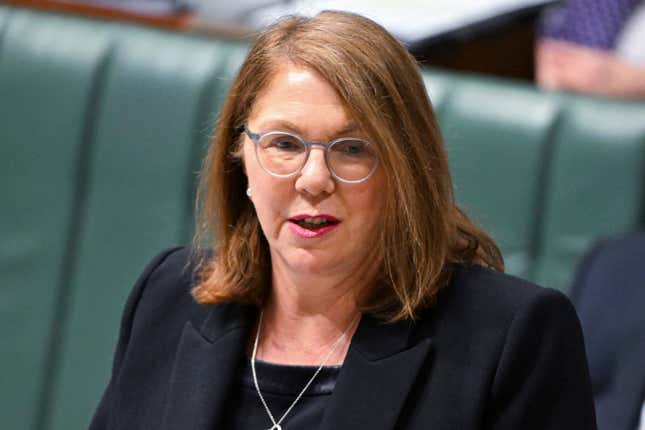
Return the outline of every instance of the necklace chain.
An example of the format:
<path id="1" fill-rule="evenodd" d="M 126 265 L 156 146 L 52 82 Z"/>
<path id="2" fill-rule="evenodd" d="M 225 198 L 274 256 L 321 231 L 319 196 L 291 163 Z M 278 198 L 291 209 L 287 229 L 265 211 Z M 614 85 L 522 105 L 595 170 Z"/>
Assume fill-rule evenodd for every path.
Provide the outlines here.
<path id="1" fill-rule="evenodd" d="M 332 355 L 340 345 L 350 328 L 358 318 L 360 314 L 352 320 L 343 333 L 339 336 L 326 356 L 313 375 L 289 407 L 283 414 L 278 421 L 276 421 L 267 404 L 261 392 L 258 382 L 255 365 L 256 357 L 263 317 L 263 310 L 262 310 L 259 317 L 258 326 L 255 338 L 251 360 L 251 365 L 254 383 L 258 395 L 273 425 L 269 430 L 282 430 L 281 423 L 301 398 L 317 376 Z"/>

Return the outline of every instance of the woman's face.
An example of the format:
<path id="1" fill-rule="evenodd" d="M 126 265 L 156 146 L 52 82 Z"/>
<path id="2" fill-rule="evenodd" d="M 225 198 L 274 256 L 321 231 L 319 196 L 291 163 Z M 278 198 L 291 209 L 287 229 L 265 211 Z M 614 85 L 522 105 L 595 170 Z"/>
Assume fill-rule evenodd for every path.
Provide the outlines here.
<path id="1" fill-rule="evenodd" d="M 244 134 L 243 159 L 254 206 L 264 234 L 269 244 L 273 266 L 303 275 L 360 276 L 374 270 L 378 237 L 384 204 L 386 181 L 381 167 L 377 167 L 373 175 L 363 182 L 353 184 L 341 182 L 333 177 L 326 164 L 323 147 L 314 146 L 305 165 L 298 174 L 285 178 L 273 177 L 258 164 L 253 141 Z M 269 84 L 258 96 L 249 116 L 247 124 L 251 132 L 285 131 L 296 134 L 309 141 L 327 142 L 343 137 L 367 138 L 349 115 L 336 91 L 314 70 L 288 63 L 280 66 Z M 324 217 L 323 227 L 316 226 Z"/>

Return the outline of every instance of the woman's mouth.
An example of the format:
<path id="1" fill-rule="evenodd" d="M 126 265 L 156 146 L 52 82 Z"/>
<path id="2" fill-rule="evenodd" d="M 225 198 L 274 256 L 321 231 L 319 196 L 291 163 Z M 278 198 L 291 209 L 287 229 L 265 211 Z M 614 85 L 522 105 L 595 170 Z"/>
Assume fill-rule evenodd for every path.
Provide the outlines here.
<path id="1" fill-rule="evenodd" d="M 324 218 L 318 217 L 312 217 L 310 218 L 305 218 L 298 220 L 293 220 L 300 226 L 312 230 L 324 227 L 333 223 L 334 222 Z"/>
<path id="2" fill-rule="evenodd" d="M 330 232 L 336 228 L 340 222 L 339 220 L 332 216 L 328 215 L 313 216 L 307 215 L 299 215 L 289 219 L 289 224 L 293 232 L 298 236 L 304 238 L 313 238 L 320 237 Z"/>

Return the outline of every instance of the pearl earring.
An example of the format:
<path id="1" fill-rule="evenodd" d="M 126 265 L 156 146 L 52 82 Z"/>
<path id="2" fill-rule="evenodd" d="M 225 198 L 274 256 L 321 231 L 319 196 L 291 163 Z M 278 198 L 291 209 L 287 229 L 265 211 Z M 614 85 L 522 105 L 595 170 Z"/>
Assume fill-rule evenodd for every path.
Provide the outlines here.
<path id="1" fill-rule="evenodd" d="M 246 191 L 247 198 L 248 196 L 249 198 L 252 196 L 252 192 L 251 188 L 247 188 Z"/>

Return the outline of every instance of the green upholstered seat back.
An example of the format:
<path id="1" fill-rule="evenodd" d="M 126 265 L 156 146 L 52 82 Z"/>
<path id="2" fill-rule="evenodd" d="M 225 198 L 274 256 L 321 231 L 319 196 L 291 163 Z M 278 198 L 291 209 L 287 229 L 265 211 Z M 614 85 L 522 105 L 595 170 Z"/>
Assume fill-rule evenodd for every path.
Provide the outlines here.
<path id="1" fill-rule="evenodd" d="M 51 362 L 50 347 L 52 329 L 56 324 L 55 316 L 61 293 L 68 279 L 69 246 L 74 236 L 77 202 L 76 197 L 81 155 L 84 151 L 85 122 L 100 67 L 109 47 L 108 40 L 94 23 L 74 21 L 74 26 L 68 18 L 17 11 L 7 14 L 3 7 L 4 28 L 0 53 L 0 366 L 3 370 L 0 380 L 0 399 L 3 428 L 22 429 L 31 428 L 37 418 L 37 405 L 44 382 L 49 375 Z"/>
<path id="2" fill-rule="evenodd" d="M 457 201 L 473 220 L 490 233 L 503 250 L 508 273 L 528 278 L 542 285 L 567 291 L 576 263 L 593 241 L 615 233 L 643 228 L 644 223 L 645 173 L 645 103 L 604 100 L 578 95 L 541 92 L 529 86 L 488 78 L 459 76 L 435 71 L 424 74 L 424 78 L 441 126 L 449 157 Z"/>
<path id="3" fill-rule="evenodd" d="M 553 152 L 546 183 L 544 206 L 541 211 L 543 223 L 536 262 L 531 277 L 542 285 L 566 289 L 570 284 L 573 271 L 578 261 L 590 244 L 602 237 L 644 227 L 643 204 L 645 197 L 645 103 L 607 101 L 579 96 L 575 97 L 563 97 L 561 119 L 553 138 Z"/>
<path id="4" fill-rule="evenodd" d="M 174 243 L 186 243 L 191 237 L 193 199 L 196 177 L 223 95 L 248 46 L 108 23 L 0 7 L 0 114 L 4 125 L 0 129 L 0 170 L 3 176 L 0 191 L 4 211 L 0 211 L 0 313 L 2 348 L 2 364 L 13 371 L 4 374 L 0 388 L 0 400 L 9 406 L 2 420 L 11 428 L 85 428 L 107 379 L 120 315 L 126 295 L 145 262 L 160 249 Z"/>
<path id="5" fill-rule="evenodd" d="M 82 232 L 71 282 L 68 321 L 63 336 L 67 341 L 61 353 L 53 404 L 52 429 L 81 428 L 86 425 L 107 381 L 122 308 L 135 279 L 150 257 L 164 247 L 190 241 L 189 225 L 193 206 L 191 199 L 199 156 L 209 136 L 216 105 L 212 96 L 225 91 L 221 72 L 230 50 L 221 44 L 157 31 L 124 28 L 112 30 L 120 34 L 108 65 L 96 114 L 95 130 L 91 144 L 92 154 L 89 160 Z"/>
<path id="6" fill-rule="evenodd" d="M 10 13 L 10 9 L 6 8 L 7 7 L 0 6 L 0 49 L 1 51 L 2 41 L 2 37 L 4 33 L 5 27 L 5 25 L 8 21 Z"/>
<path id="7" fill-rule="evenodd" d="M 437 111 L 448 154 L 457 202 L 474 221 L 485 229 L 496 241 L 504 253 L 508 272 L 522 277 L 528 277 L 535 241 L 542 176 L 548 161 L 549 138 L 558 116 L 559 106 L 555 97 L 548 97 L 527 86 L 489 79 L 456 77 L 451 76 L 449 90 L 444 85 L 440 104 Z M 445 75 L 428 74 L 426 78 L 432 98 L 434 79 L 440 82 L 447 79 Z"/>
<path id="8" fill-rule="evenodd" d="M 3 428 L 69 429 L 86 427 L 108 377 L 119 318 L 128 291 L 147 260 L 162 248 L 190 240 L 196 175 L 218 110 L 230 81 L 248 46 L 134 27 L 0 7 L 0 244 L 0 364 L 7 370 L 0 378 L 0 401 L 3 406 Z M 528 85 L 429 70 L 423 76 L 445 138 L 458 203 L 497 240 L 505 254 L 508 271 L 563 290 L 583 247 L 598 236 L 642 226 L 645 119 L 644 104 L 601 101 L 584 97 L 543 93 Z"/>

